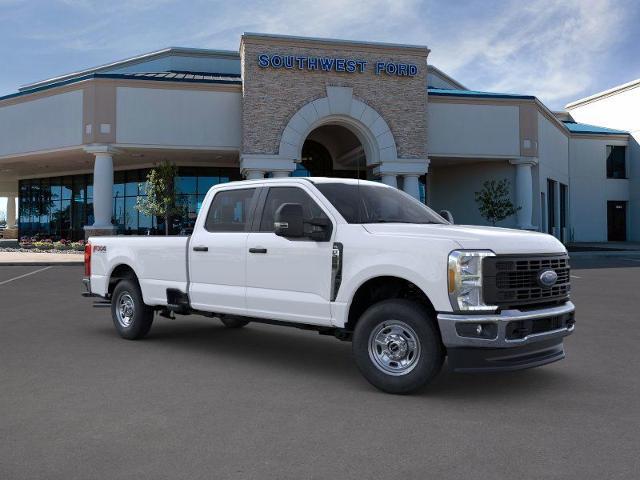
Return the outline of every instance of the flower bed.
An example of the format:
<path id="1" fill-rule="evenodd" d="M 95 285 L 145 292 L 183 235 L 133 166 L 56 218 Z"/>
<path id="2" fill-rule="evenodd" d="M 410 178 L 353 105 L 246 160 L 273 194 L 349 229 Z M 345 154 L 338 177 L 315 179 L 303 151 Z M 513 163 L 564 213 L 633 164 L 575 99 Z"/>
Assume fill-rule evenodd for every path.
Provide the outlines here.
<path id="1" fill-rule="evenodd" d="M 84 251 L 85 242 L 83 240 L 75 242 L 68 240 L 63 240 L 53 241 L 52 239 L 33 237 L 22 237 L 19 242 L 20 248 L 18 249 L 4 249 L 4 251 L 23 251 L 46 252 L 64 252 L 75 253 Z"/>

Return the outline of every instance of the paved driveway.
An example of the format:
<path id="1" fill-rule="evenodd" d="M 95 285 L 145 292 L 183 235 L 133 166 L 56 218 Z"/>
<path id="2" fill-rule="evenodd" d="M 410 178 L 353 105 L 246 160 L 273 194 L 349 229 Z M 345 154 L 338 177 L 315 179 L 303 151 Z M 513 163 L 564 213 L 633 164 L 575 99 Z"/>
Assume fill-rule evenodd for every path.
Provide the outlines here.
<path id="1" fill-rule="evenodd" d="M 350 344 L 308 332 L 278 327 L 253 325 L 238 331 L 226 330 L 214 320 L 196 317 L 157 321 L 146 341 L 123 341 L 115 335 L 107 309 L 92 309 L 90 300 L 79 297 L 82 268 L 57 266 L 13 280 L 43 267 L 0 267 L 0 478 L 4 479 L 235 478 L 276 479 L 330 478 L 387 479 L 465 478 L 484 479 L 633 479 L 640 473 L 640 316 L 638 312 L 640 261 L 620 259 L 581 260 L 574 272 L 574 299 L 579 308 L 576 334 L 566 340 L 567 359 L 539 369 L 498 375 L 462 375 L 444 371 L 432 387 L 418 395 L 402 397 L 379 393 L 362 380 L 350 358 Z"/>

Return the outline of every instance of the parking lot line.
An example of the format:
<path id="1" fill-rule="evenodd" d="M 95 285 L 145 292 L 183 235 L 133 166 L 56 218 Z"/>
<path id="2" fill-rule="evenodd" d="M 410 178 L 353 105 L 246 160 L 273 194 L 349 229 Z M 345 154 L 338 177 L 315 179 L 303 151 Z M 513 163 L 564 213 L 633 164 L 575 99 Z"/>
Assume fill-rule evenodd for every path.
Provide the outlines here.
<path id="1" fill-rule="evenodd" d="M 0 282 L 0 286 L 25 277 L 47 270 L 53 267 L 49 266 L 48 266 L 22 275 L 13 278 Z"/>

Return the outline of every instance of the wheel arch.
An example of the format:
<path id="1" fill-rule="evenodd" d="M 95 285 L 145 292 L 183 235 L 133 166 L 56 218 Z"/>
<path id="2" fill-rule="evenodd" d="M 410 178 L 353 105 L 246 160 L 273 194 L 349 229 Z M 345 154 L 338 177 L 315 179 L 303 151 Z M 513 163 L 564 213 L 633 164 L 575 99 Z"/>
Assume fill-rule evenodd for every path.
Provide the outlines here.
<path id="1" fill-rule="evenodd" d="M 118 283 L 123 280 L 128 279 L 135 281 L 140 288 L 140 283 L 137 275 L 134 269 L 129 265 L 125 263 L 118 263 L 112 270 L 109 275 L 108 294 L 110 296 L 112 295 L 115 288 Z"/>
<path id="2" fill-rule="evenodd" d="M 394 298 L 411 300 L 425 307 L 435 317 L 436 311 L 432 302 L 426 293 L 417 285 L 413 282 L 401 276 L 391 275 L 377 275 L 362 281 L 354 291 L 348 306 L 345 325 L 346 329 L 352 331 L 361 315 L 372 305 L 381 301 Z"/>

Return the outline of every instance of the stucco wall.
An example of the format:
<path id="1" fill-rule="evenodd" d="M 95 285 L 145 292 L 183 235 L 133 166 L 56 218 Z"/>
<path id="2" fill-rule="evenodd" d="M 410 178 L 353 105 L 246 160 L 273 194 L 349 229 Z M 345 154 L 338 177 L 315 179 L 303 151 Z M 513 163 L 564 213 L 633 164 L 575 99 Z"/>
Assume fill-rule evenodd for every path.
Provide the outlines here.
<path id="1" fill-rule="evenodd" d="M 635 87 L 570 109 L 570 113 L 576 121 L 629 131 L 632 138 L 629 144 L 628 152 L 629 192 L 629 205 L 627 216 L 629 239 L 635 241 L 640 241 L 640 84 Z"/>
<path id="2" fill-rule="evenodd" d="M 607 200 L 629 201 L 629 179 L 606 179 L 606 145 L 626 145 L 625 141 L 601 139 L 579 138 L 573 137 L 571 141 L 570 150 L 570 177 L 571 224 L 573 228 L 575 241 L 607 241 Z"/>
<path id="3" fill-rule="evenodd" d="M 0 106 L 0 156 L 54 149 L 78 145 L 82 143 L 83 94 L 81 90 L 76 90 L 33 100 L 25 102 Z"/>
<path id="4" fill-rule="evenodd" d="M 475 192 L 481 190 L 484 181 L 491 180 L 500 180 L 506 178 L 510 183 L 512 201 L 515 205 L 515 167 L 505 161 L 483 161 L 468 159 L 455 165 L 430 168 L 428 185 L 430 206 L 437 211 L 444 209 L 451 211 L 457 224 L 489 225 L 481 216 L 478 210 L 478 206 L 475 201 Z M 496 226 L 512 228 L 516 228 L 516 219 L 514 215 L 501 222 Z"/>
<path id="5" fill-rule="evenodd" d="M 210 147 L 236 149 L 240 148 L 241 134 L 241 92 L 222 92 L 218 91 L 122 87 L 117 87 L 117 142 L 127 144 L 156 145 L 195 147 Z"/>
<path id="6" fill-rule="evenodd" d="M 377 51 L 355 44 L 347 43 L 335 45 L 324 44 L 296 43 L 295 39 L 275 43 L 271 40 L 251 37 L 243 39 L 241 50 L 243 74 L 243 131 L 242 152 L 248 154 L 277 154 L 282 133 L 290 118 L 307 103 L 327 96 L 326 86 L 344 86 L 353 88 L 353 97 L 364 102 L 379 113 L 388 124 L 395 140 L 399 157 L 426 159 L 426 77 L 427 73 L 426 52 L 420 56 L 413 51 L 400 48 Z M 280 68 L 261 68 L 258 64 L 258 55 L 262 53 L 287 55 L 360 59 L 369 62 L 364 73 L 350 73 L 330 71 L 314 71 Z M 378 61 L 397 62 L 417 64 L 418 71 L 415 77 L 379 75 L 374 74 L 374 64 Z"/>
<path id="7" fill-rule="evenodd" d="M 428 121 L 427 140 L 429 155 L 466 155 L 507 156 L 520 157 L 519 139 L 519 110 L 517 106 L 485 105 L 478 104 L 446 103 L 430 101 L 427 116 Z"/>

